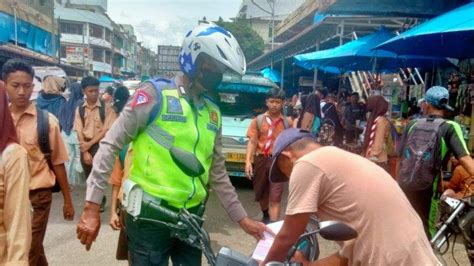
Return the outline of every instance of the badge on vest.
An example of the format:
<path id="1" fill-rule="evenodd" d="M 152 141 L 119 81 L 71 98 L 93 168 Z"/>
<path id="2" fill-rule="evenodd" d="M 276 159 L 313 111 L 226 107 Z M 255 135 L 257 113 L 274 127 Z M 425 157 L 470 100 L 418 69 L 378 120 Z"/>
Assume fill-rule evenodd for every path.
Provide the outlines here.
<path id="1" fill-rule="evenodd" d="M 212 124 L 218 125 L 218 115 L 216 111 L 215 110 L 211 110 L 213 111 L 210 111 L 210 120 Z"/>
<path id="2" fill-rule="evenodd" d="M 183 114 L 183 109 L 181 103 L 177 97 L 171 96 L 166 96 L 167 100 L 167 113 L 178 114 Z"/>

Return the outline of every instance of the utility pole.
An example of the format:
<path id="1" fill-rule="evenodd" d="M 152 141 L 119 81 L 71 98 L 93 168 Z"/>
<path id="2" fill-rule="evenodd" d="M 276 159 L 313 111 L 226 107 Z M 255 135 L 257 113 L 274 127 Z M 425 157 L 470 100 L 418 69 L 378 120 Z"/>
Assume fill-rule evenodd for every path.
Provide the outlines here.
<path id="1" fill-rule="evenodd" d="M 18 3 L 16 1 L 12 1 L 11 6 L 12 10 L 13 8 L 14 16 L 14 27 L 15 41 L 15 45 L 18 46 L 18 36 L 17 19 L 17 7 Z"/>
<path id="2" fill-rule="evenodd" d="M 276 0 L 266 0 L 270 8 L 270 11 L 264 8 L 255 2 L 255 0 L 251 0 L 252 4 L 253 4 L 258 8 L 271 16 L 271 40 L 271 48 L 273 51 L 274 47 L 274 37 L 275 19 L 275 6 Z"/>

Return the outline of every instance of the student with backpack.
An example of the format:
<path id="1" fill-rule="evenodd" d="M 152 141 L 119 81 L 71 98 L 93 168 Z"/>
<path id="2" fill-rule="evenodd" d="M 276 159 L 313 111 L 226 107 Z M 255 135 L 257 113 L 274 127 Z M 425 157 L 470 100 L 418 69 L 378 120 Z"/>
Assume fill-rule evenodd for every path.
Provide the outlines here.
<path id="1" fill-rule="evenodd" d="M 59 124 L 56 118 L 45 110 L 39 109 L 30 99 L 33 89 L 34 71 L 31 66 L 22 61 L 13 59 L 6 62 L 2 68 L 2 79 L 5 83 L 10 102 L 10 108 L 17 133 L 19 144 L 27 150 L 31 178 L 29 186 L 29 196 L 33 210 L 32 225 L 32 239 L 29 260 L 29 265 L 48 265 L 43 245 L 51 206 L 53 187 L 57 181 L 64 197 L 63 215 L 65 220 L 73 220 L 74 210 L 69 189 L 65 167 L 65 163 L 68 159 L 67 151 L 61 137 Z"/>
<path id="2" fill-rule="evenodd" d="M 86 98 L 81 105 L 80 103 L 76 110 L 74 122 L 74 129 L 77 133 L 80 144 L 82 162 L 86 178 L 89 176 L 92 168 L 92 160 L 99 147 L 99 141 L 103 138 L 115 119 L 115 115 L 112 109 L 99 99 L 99 86 L 100 82 L 94 77 L 85 77 L 81 82 L 83 93 Z"/>
<path id="3" fill-rule="evenodd" d="M 259 202 L 263 215 L 262 222 L 267 223 L 278 220 L 280 216 L 281 199 L 284 187 L 283 184 L 277 184 L 270 182 L 268 176 L 271 160 L 273 143 L 278 136 L 284 129 L 292 127 L 290 121 L 282 113 L 283 104 L 285 99 L 285 92 L 277 87 L 267 92 L 266 103 L 268 111 L 255 117 L 248 128 L 247 135 L 249 139 L 247 147 L 245 171 L 248 179 L 252 181 L 255 194 L 255 201 Z"/>
<path id="4" fill-rule="evenodd" d="M 409 123 L 404 132 L 399 149 L 400 163 L 398 182 L 410 202 L 421 218 L 428 237 L 432 237 L 435 232 L 435 226 L 439 201 L 442 191 L 442 166 L 446 164 L 450 157 L 451 152 L 455 156 L 471 176 L 474 176 L 474 163 L 463 137 L 461 127 L 455 122 L 442 119 L 446 110 L 453 109 L 448 105 L 449 93 L 446 88 L 438 86 L 434 86 L 427 91 L 422 104 L 425 116 Z"/>

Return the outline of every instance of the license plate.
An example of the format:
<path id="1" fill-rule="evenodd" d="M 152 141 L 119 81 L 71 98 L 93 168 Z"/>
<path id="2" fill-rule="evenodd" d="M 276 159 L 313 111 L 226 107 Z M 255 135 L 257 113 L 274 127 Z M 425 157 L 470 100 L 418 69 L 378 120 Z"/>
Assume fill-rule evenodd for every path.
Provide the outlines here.
<path id="1" fill-rule="evenodd" d="M 227 153 L 226 156 L 226 161 L 231 162 L 245 162 L 246 158 L 246 154 L 238 153 Z"/>
<path id="2" fill-rule="evenodd" d="M 229 174 L 227 175 L 234 177 L 244 177 L 247 175 L 243 172 L 236 172 L 232 171 L 227 173 Z"/>

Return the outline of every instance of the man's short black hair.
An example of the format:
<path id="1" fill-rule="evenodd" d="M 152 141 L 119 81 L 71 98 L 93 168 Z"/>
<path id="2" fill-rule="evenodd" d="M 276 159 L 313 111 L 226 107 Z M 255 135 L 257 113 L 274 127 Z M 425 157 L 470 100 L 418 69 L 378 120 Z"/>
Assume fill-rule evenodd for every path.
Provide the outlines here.
<path id="1" fill-rule="evenodd" d="M 30 75 L 33 79 L 35 76 L 33 68 L 27 63 L 25 61 L 17 59 L 9 59 L 3 66 L 1 72 L 1 79 L 5 82 L 8 76 L 8 75 L 17 71 L 21 71 L 25 72 Z"/>
<path id="2" fill-rule="evenodd" d="M 269 90 L 266 95 L 266 99 L 274 98 L 279 99 L 285 100 L 286 95 L 284 91 L 282 89 L 278 88 L 273 88 Z"/>
<path id="3" fill-rule="evenodd" d="M 360 98 L 360 96 L 358 92 L 354 92 L 350 95 L 353 96 L 355 96 L 359 98 Z"/>
<path id="4" fill-rule="evenodd" d="M 100 85 L 100 81 L 96 78 L 91 76 L 87 76 L 82 79 L 81 84 L 82 89 L 84 89 L 89 86 L 98 86 Z"/>

